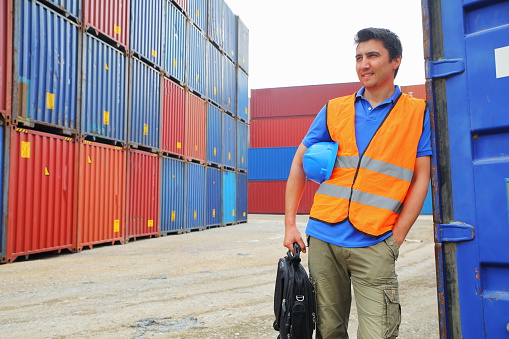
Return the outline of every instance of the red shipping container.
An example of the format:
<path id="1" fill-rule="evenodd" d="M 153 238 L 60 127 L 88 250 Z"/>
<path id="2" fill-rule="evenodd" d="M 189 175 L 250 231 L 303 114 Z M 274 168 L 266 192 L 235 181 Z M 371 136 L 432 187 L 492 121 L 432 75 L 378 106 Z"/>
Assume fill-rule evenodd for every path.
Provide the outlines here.
<path id="1" fill-rule="evenodd" d="M 188 13 L 188 4 L 189 0 L 174 0 L 174 1 L 177 5 L 179 7 L 186 13 Z"/>
<path id="2" fill-rule="evenodd" d="M 400 87 L 402 92 L 412 95 L 413 97 L 421 99 L 426 100 L 426 86 L 423 84 L 419 85 L 405 86 Z"/>
<path id="3" fill-rule="evenodd" d="M 186 111 L 186 132 L 184 150 L 186 158 L 196 160 L 201 163 L 204 163 L 206 158 L 206 139 L 207 135 L 206 130 L 206 108 L 207 103 L 203 100 L 190 92 L 187 92 Z"/>
<path id="4" fill-rule="evenodd" d="M 76 144 L 74 139 L 45 133 L 21 129 L 11 129 L 10 149 L 8 207 L 7 247 L 5 260 L 9 262 L 13 261 L 20 256 L 43 252 L 66 249 L 74 251 L 76 247 L 76 193 L 75 189 L 77 176 L 76 169 Z"/>
<path id="5" fill-rule="evenodd" d="M 255 214 L 285 214 L 285 197 L 286 181 L 250 181 L 248 184 L 248 213 Z M 309 214 L 313 201 L 315 193 L 319 186 L 318 184 L 308 180 L 300 202 L 297 214 Z"/>
<path id="6" fill-rule="evenodd" d="M 0 2 L 0 47 L 0 72 L 0 114 L 5 118 L 11 117 L 12 77 L 12 29 L 13 25 L 12 20 L 12 0 L 4 0 Z"/>
<path id="7" fill-rule="evenodd" d="M 126 239 L 134 238 L 159 234 L 160 187 L 160 157 L 156 154 L 131 149 L 128 153 L 128 184 L 127 201 L 128 199 L 126 230 Z"/>
<path id="8" fill-rule="evenodd" d="M 106 1 L 102 0 L 83 0 L 83 18 L 86 29 L 91 28 L 97 33 L 99 33 L 108 37 L 127 49 L 129 48 L 129 1 L 127 0 Z"/>
<path id="9" fill-rule="evenodd" d="M 91 249 L 94 244 L 110 242 L 113 244 L 117 241 L 123 242 L 125 238 L 124 232 L 125 228 L 125 198 L 126 176 L 126 152 L 124 148 L 86 141 L 80 144 L 78 168 L 79 168 L 78 187 L 77 251 L 88 245 Z"/>
<path id="10" fill-rule="evenodd" d="M 272 117 L 295 116 L 303 116 L 315 115 L 324 107 L 328 100 L 338 97 L 352 94 L 358 91 L 362 86 L 358 81 L 354 83 L 326 84 L 320 85 L 261 89 L 251 90 L 251 119 Z"/>
<path id="11" fill-rule="evenodd" d="M 183 146 L 185 142 L 185 125 L 186 93 L 185 89 L 168 78 L 164 77 L 163 82 L 164 89 L 163 90 L 162 117 L 162 126 L 161 131 L 162 135 L 161 148 L 162 151 L 177 155 L 184 155 L 184 150 Z"/>
<path id="12" fill-rule="evenodd" d="M 316 116 L 298 116 L 296 117 L 288 117 L 257 119 L 252 119 L 250 126 L 250 147 L 253 148 L 280 147 L 295 147 L 299 146 Z"/>

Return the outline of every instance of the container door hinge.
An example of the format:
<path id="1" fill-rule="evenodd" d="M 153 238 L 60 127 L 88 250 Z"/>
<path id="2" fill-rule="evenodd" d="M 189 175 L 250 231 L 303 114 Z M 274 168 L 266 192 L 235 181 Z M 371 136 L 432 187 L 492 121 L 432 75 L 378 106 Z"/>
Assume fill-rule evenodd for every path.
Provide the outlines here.
<path id="1" fill-rule="evenodd" d="M 473 240 L 474 238 L 474 226 L 459 222 L 453 222 L 448 224 L 437 224 L 436 226 L 437 238 L 438 242 L 459 242 Z"/>
<path id="2" fill-rule="evenodd" d="M 445 60 L 431 61 L 427 61 L 426 66 L 426 79 L 432 79 L 441 78 L 449 76 L 463 73 L 465 70 L 465 64 L 463 59 L 443 59 Z"/>

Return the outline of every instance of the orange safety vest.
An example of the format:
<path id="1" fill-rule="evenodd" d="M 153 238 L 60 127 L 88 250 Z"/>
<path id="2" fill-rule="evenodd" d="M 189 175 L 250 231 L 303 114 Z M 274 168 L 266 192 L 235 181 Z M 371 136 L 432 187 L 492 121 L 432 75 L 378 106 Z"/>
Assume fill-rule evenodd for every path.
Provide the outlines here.
<path id="1" fill-rule="evenodd" d="M 327 125 L 331 138 L 339 144 L 335 165 L 330 179 L 322 183 L 315 195 L 309 218 L 330 224 L 338 224 L 348 219 L 356 229 L 368 235 L 379 236 L 391 231 L 398 217 L 412 179 L 418 146 L 423 127 L 425 104 L 423 100 L 413 98 L 406 94 L 401 95 L 372 138 L 363 154 L 359 154 L 355 134 L 355 94 L 330 100 L 327 105 Z"/>

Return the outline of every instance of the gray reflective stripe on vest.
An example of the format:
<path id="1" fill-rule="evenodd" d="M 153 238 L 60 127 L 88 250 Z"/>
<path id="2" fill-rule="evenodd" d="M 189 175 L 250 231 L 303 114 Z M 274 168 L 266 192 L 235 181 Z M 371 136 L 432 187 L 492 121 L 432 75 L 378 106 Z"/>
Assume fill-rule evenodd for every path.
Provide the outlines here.
<path id="1" fill-rule="evenodd" d="M 397 200 L 376 195 L 369 193 L 364 192 L 357 190 L 353 190 L 353 193 L 351 197 L 351 201 L 361 203 L 367 205 L 381 208 L 389 210 L 396 213 L 400 212 L 402 205 L 402 203 Z M 326 183 L 322 183 L 316 193 L 317 193 L 333 197 L 345 199 L 349 200 L 352 189 L 344 187 Z"/>
<path id="2" fill-rule="evenodd" d="M 411 182 L 413 175 L 413 171 L 399 166 L 364 156 L 361 161 L 361 167 L 375 172 L 380 173 L 400 179 L 409 182 Z M 348 168 L 357 168 L 359 160 L 359 156 L 337 156 L 335 162 L 335 167 Z"/>

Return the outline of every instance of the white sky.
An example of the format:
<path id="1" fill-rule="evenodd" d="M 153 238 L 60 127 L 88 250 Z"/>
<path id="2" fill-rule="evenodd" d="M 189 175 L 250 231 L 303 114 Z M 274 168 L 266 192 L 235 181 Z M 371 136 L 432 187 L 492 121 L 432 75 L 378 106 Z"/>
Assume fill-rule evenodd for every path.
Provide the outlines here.
<path id="1" fill-rule="evenodd" d="M 420 0 L 283 0 L 225 0 L 233 12 L 239 16 L 249 29 L 250 39 L 249 89 L 351 82 L 358 82 L 355 70 L 355 47 L 352 41 L 357 31 L 366 27 L 388 28 L 399 36 L 403 45 L 403 60 L 396 81 L 397 85 L 416 85 L 425 83 L 423 48 L 421 2 Z"/>

